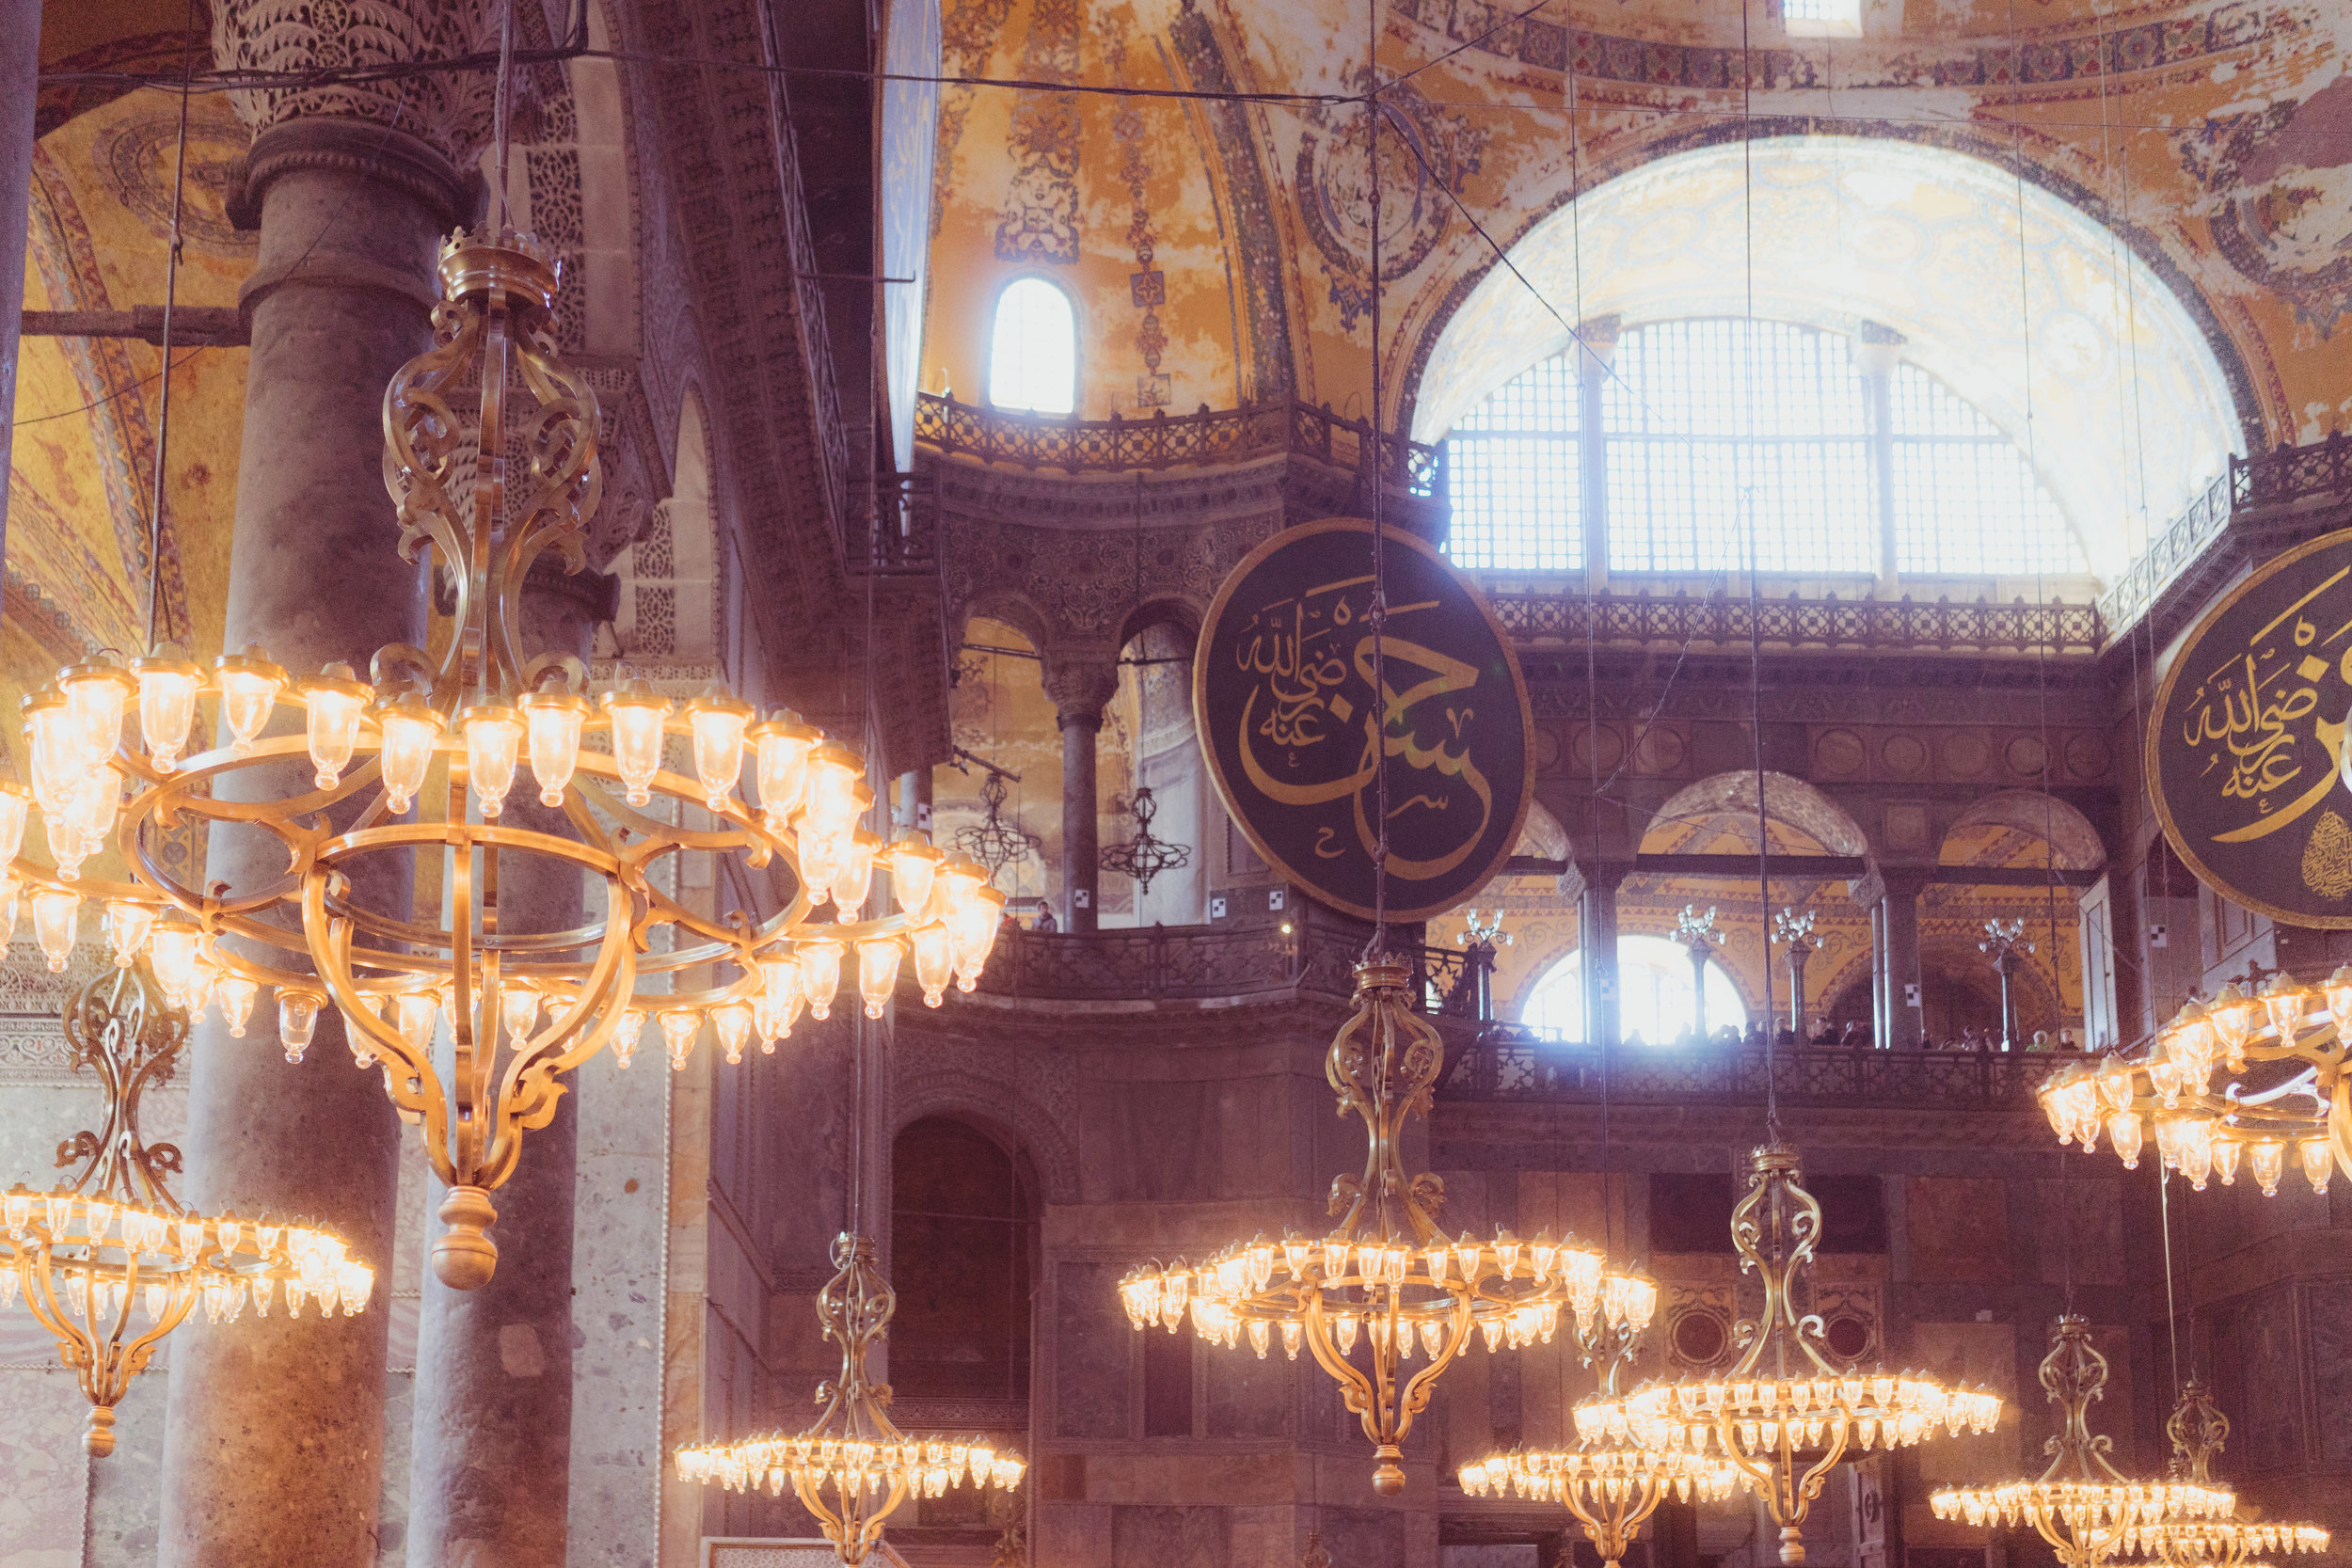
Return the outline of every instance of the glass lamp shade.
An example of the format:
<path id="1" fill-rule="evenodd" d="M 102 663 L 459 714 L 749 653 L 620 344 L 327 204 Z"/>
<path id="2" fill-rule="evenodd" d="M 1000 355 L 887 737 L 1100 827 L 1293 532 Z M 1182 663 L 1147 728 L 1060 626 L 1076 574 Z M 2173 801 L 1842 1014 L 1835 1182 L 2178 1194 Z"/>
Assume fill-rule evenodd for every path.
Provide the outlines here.
<path id="1" fill-rule="evenodd" d="M 43 889 L 33 896 L 33 914 L 37 940 L 51 973 L 64 973 L 77 936 L 78 911 L 83 899 L 73 893 L 56 889 Z"/>
<path id="2" fill-rule="evenodd" d="M 458 722 L 464 738 L 470 784 L 484 819 L 498 818 L 516 773 L 526 728 L 519 711 L 497 704 L 469 707 L 461 712 Z"/>
<path id="3" fill-rule="evenodd" d="M 176 645 L 167 645 L 152 656 L 133 660 L 130 667 L 137 684 L 137 702 L 141 734 L 151 766 L 162 772 L 175 771 L 192 728 L 197 701 L 206 683 L 203 669 L 184 657 Z"/>
<path id="4" fill-rule="evenodd" d="M 389 809 L 394 816 L 407 812 L 428 775 L 446 720 L 429 705 L 421 694 L 411 689 L 378 706 L 378 718 L 382 737 L 380 759 Z"/>
<path id="5" fill-rule="evenodd" d="M 331 663 L 298 687 L 306 706 L 306 735 L 318 789 L 333 789 L 356 751 L 363 717 L 374 695 L 373 689 L 356 679 L 348 664 Z"/>
<path id="6" fill-rule="evenodd" d="M 754 727 L 749 735 L 755 748 L 755 771 L 761 812 L 771 829 L 783 827 L 803 808 L 809 755 L 822 738 L 821 732 L 800 722 L 797 715 L 787 709 L 778 709 L 771 719 Z"/>
<path id="7" fill-rule="evenodd" d="M 704 793 L 706 809 L 716 814 L 723 811 L 739 782 L 742 768 L 745 730 L 755 716 L 755 708 L 734 696 L 724 685 L 715 683 L 686 706 L 695 773 Z"/>
<path id="8" fill-rule="evenodd" d="M 901 911 L 919 918 L 929 905 L 945 855 L 921 834 L 909 834 L 891 846 L 887 852 L 895 901 Z"/>
<path id="9" fill-rule="evenodd" d="M 278 692 L 288 684 L 287 672 L 270 660 L 258 645 L 249 645 L 242 654 L 224 654 L 214 661 L 214 682 L 221 696 L 221 715 L 230 731 L 232 746 L 240 754 L 248 751 L 266 726 Z"/>
<path id="10" fill-rule="evenodd" d="M 615 764 L 624 784 L 628 804 L 640 808 L 651 804 L 651 783 L 660 768 L 663 749 L 663 724 L 672 710 L 672 703 L 641 676 L 604 695 L 602 704 L 611 721 Z"/>
<path id="11" fill-rule="evenodd" d="M 904 950 L 895 937 L 878 937 L 862 940 L 857 943 L 859 965 L 859 989 L 866 1014 L 870 1020 L 882 1018 L 894 991 Z"/>
<path id="12" fill-rule="evenodd" d="M 541 804 L 551 808 L 560 807 L 576 768 L 583 728 L 591 711 L 585 699 L 567 691 L 544 691 L 524 697 L 520 704 L 528 730 L 528 753 L 532 772 L 539 786 Z"/>
<path id="13" fill-rule="evenodd" d="M 952 933 L 945 924 L 935 922 L 918 927 L 910 935 L 916 980 L 921 990 L 926 1006 L 935 1008 L 942 1005 L 946 989 L 953 982 L 955 951 Z"/>
<path id="14" fill-rule="evenodd" d="M 84 754 L 95 765 L 113 755 L 119 745 L 124 714 L 138 687 L 130 672 L 103 657 L 68 667 L 60 673 L 59 683 Z"/>
<path id="15" fill-rule="evenodd" d="M 803 940 L 796 948 L 803 997 L 810 1018 L 821 1022 L 828 1018 L 831 1005 L 839 986 L 844 949 L 840 942 L 828 938 Z"/>

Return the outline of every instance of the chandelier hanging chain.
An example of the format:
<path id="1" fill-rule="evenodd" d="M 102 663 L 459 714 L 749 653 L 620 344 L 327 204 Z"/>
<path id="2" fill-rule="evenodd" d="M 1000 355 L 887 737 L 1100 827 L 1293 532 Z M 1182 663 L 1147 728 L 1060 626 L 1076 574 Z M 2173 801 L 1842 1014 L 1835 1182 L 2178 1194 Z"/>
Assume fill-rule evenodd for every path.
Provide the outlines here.
<path id="1" fill-rule="evenodd" d="M 1371 402 L 1369 424 L 1370 456 L 1365 467 L 1371 487 L 1372 593 L 1369 617 L 1375 715 L 1372 739 L 1378 827 L 1373 849 L 1375 879 L 1375 927 L 1366 957 L 1377 960 L 1387 953 L 1387 887 L 1391 835 L 1391 805 L 1387 743 L 1392 715 L 1385 677 L 1385 627 L 1388 612 L 1385 568 L 1384 503 L 1386 485 L 1381 341 L 1384 285 L 1382 275 L 1382 174 L 1380 166 L 1381 85 L 1376 60 L 1383 0 L 1368 0 L 1368 41 L 1365 103 L 1369 199 Z"/>
<path id="2" fill-rule="evenodd" d="M 168 225 L 163 311 L 159 337 L 158 405 L 151 481 L 146 616 L 148 641 L 151 648 L 162 639 L 162 576 L 171 391 L 171 352 L 178 274 L 183 247 L 183 213 L 185 183 L 185 159 L 193 82 L 193 59 L 197 15 L 195 0 L 189 0 L 174 159 L 173 191 Z"/>

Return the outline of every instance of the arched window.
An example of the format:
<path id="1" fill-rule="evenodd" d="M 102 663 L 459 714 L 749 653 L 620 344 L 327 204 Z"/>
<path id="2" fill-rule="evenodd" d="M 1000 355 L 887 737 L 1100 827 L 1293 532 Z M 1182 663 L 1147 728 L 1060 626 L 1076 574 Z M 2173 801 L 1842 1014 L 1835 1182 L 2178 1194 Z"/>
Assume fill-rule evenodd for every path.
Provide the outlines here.
<path id="1" fill-rule="evenodd" d="M 1688 1035 L 1693 1026 L 1691 961 L 1686 952 L 1672 942 L 1655 936 L 1623 935 L 1618 940 L 1619 1037 L 1654 1045 L 1670 1044 Z M 1581 950 L 1558 961 L 1531 988 L 1520 1010 L 1520 1022 L 1570 1040 L 1581 1040 L 1585 1034 Z M 1748 1016 L 1736 988 L 1718 963 L 1710 961 L 1707 971 L 1707 1019 L 1710 1034 L 1729 1025 L 1744 1031 Z"/>
<path id="2" fill-rule="evenodd" d="M 2086 570 L 2074 532 L 2019 450 L 1997 427 L 1929 373 L 1905 363 L 1880 373 L 1864 369 L 1843 335 L 1781 322 L 1701 319 L 1656 323 L 1626 332 L 1599 386 L 1597 428 L 1583 429 L 1593 404 L 1579 387 L 1575 348 L 1534 366 L 1475 405 L 1446 439 L 1454 517 L 1448 550 L 1462 565 L 1502 571 L 1578 571 L 1584 563 L 1582 488 L 1586 475 L 1603 474 L 1609 569 L 1628 573 L 1760 571 L 1780 574 L 1877 574 L 1882 568 L 1881 495 L 1891 504 L 1895 569 L 1912 574 L 2068 574 Z"/>
<path id="3" fill-rule="evenodd" d="M 914 1122 L 898 1135 L 893 1149 L 892 1275 L 898 1305 L 890 1331 L 890 1376 L 896 1393 L 906 1397 L 1024 1402 L 1028 1400 L 1032 1273 L 1036 1233 L 1034 1184 L 1020 1161 L 981 1132 L 960 1121 L 934 1117 Z"/>
<path id="4" fill-rule="evenodd" d="M 996 407 L 1051 414 L 1068 414 L 1075 410 L 1076 329 L 1074 308 L 1067 293 L 1041 278 L 1028 277 L 1014 281 L 999 294 L 993 326 L 988 388 L 989 402 Z"/>

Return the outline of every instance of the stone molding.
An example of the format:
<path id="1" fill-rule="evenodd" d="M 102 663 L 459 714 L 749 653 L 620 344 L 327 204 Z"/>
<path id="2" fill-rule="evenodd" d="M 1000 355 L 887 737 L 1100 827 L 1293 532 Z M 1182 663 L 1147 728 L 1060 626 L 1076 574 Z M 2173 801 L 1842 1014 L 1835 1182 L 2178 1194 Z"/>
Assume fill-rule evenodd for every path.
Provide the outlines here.
<path id="1" fill-rule="evenodd" d="M 1015 1137 L 1037 1168 L 1046 1203 L 1069 1204 L 1080 1201 L 1076 1089 L 1069 1063 L 1057 1053 L 949 1049 L 944 1042 L 898 1035 L 891 1109 L 892 1133 L 925 1117 L 967 1115 Z"/>
<path id="2" fill-rule="evenodd" d="M 278 72 L 406 64 L 418 60 L 455 58 L 497 50 L 501 0 L 341 0 L 331 8 L 294 0 L 227 0 L 214 8 L 213 43 L 214 63 L 223 71 Z M 377 81 L 235 90 L 229 96 L 238 115 L 259 134 L 300 120 L 340 120 L 364 127 L 399 127 L 455 167 L 471 164 L 490 139 L 497 77 L 487 70 L 428 73 Z"/>
<path id="3" fill-rule="evenodd" d="M 277 179 L 298 172 L 322 172 L 344 176 L 401 191 L 432 207 L 443 228 L 453 228 L 470 220 L 484 195 L 482 177 L 453 164 L 437 148 L 396 128 L 346 119 L 319 119 L 286 122 L 262 130 L 235 173 L 228 200 L 229 217 L 242 230 L 258 230 L 266 190 Z M 284 281 L 343 282 L 335 273 L 359 266 L 365 261 L 330 248 L 294 277 L 256 274 L 240 290 L 241 307 Z M 438 298 L 438 288 L 418 279 L 428 304 Z M 395 269 L 380 268 L 388 277 L 405 277 Z"/>

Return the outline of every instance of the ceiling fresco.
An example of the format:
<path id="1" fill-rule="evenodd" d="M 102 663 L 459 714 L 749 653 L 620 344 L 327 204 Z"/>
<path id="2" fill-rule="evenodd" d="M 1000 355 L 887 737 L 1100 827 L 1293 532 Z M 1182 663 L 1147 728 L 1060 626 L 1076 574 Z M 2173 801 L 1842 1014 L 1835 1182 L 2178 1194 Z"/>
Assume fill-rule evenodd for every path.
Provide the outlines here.
<path id="1" fill-rule="evenodd" d="M 1579 313 L 1576 247 L 1542 238 L 1586 191 L 1581 313 L 1739 310 L 1747 304 L 1742 127 L 1755 135 L 1757 311 L 1850 326 L 1867 318 L 1905 332 L 1916 357 L 2022 438 L 2029 388 L 2036 453 L 2109 572 L 2232 449 L 2316 436 L 2351 415 L 2352 115 L 2337 112 L 2352 9 L 2311 1 L 2122 8 L 2069 0 L 2013 8 L 2003 0 L 1918 0 L 1868 6 L 1863 39 L 1792 39 L 1759 15 L 1743 57 L 1740 8 L 1715 0 L 1552 7 L 1522 22 L 1480 0 L 1386 0 L 1378 24 L 1382 75 L 1404 76 L 1383 140 L 1383 349 L 1386 412 L 1427 438 L 1477 395 L 1559 343 Z M 1083 417 L 1134 416 L 1283 392 L 1360 414 L 1369 395 L 1369 185 L 1359 111 L 1328 103 L 1224 103 L 957 87 L 943 116 L 925 386 L 977 400 L 993 294 L 1015 275 L 1049 276 L 1079 303 Z M 1361 86 L 1370 22 L 1361 6 L 1314 0 L 947 0 L 948 71 L 1117 87 L 1346 95 Z M 1494 263 L 1498 246 L 1534 257 L 1534 292 Z"/>

